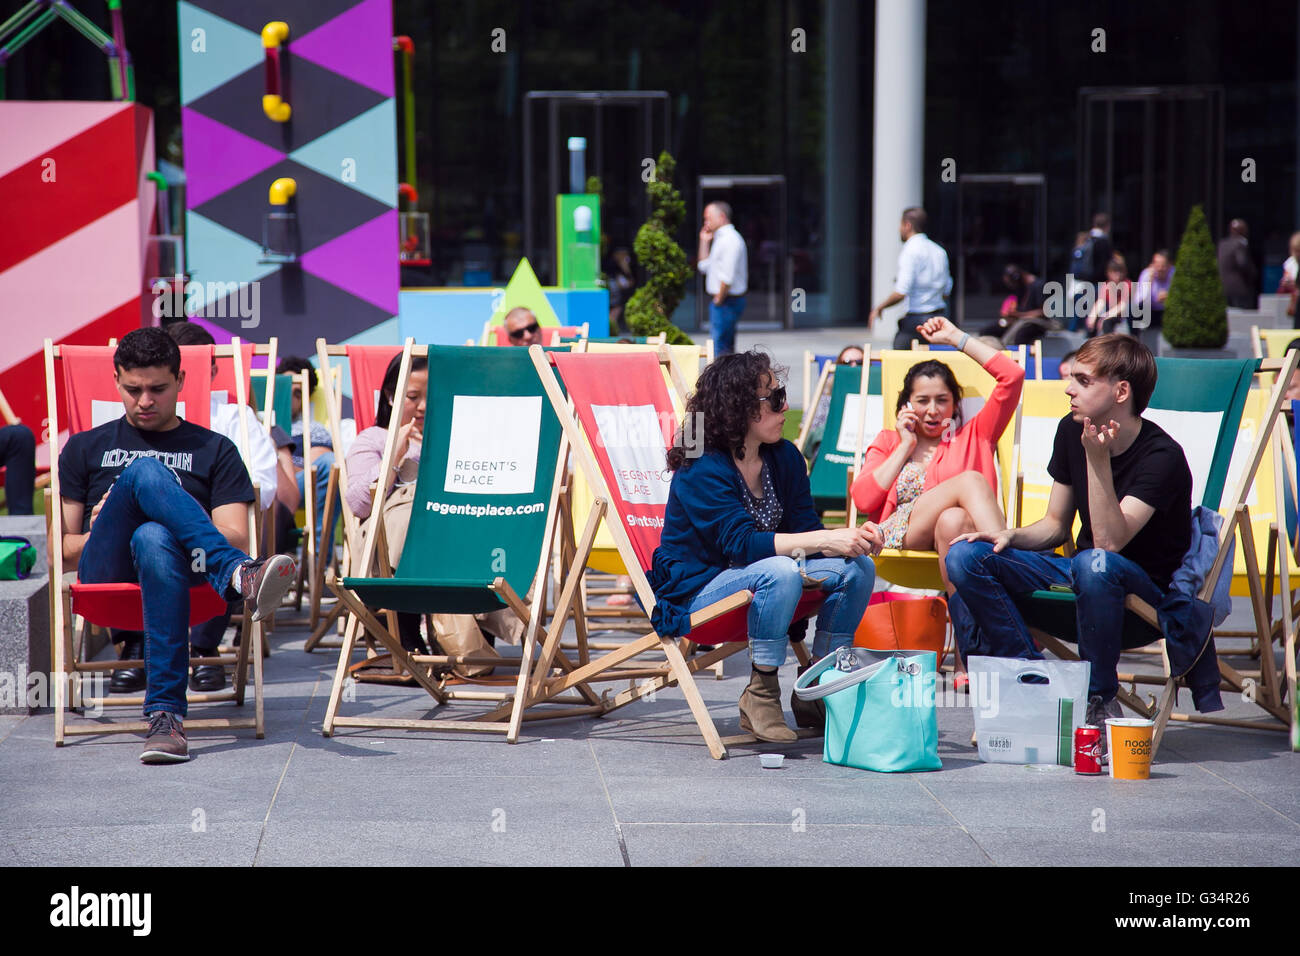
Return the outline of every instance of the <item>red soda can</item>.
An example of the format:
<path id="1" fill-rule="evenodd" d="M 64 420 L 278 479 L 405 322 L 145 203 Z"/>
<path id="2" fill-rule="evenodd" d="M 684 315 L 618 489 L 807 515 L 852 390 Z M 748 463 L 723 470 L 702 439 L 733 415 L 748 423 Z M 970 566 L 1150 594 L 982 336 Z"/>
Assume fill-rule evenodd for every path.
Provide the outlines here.
<path id="1" fill-rule="evenodd" d="M 1088 775 L 1098 775 L 1102 774 L 1101 728 L 1091 725 L 1086 725 L 1075 729 L 1074 752 L 1074 769 L 1076 773 Z"/>

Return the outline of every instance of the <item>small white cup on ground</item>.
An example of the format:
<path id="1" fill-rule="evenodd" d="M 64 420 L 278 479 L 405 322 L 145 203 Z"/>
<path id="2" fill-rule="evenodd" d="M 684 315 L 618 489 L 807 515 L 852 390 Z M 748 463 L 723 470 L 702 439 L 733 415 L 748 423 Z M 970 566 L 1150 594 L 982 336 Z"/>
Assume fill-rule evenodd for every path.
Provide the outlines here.
<path id="1" fill-rule="evenodd" d="M 777 753 L 767 753 L 765 754 L 760 754 L 760 760 L 762 768 L 767 769 L 779 769 L 783 766 L 784 755 Z"/>

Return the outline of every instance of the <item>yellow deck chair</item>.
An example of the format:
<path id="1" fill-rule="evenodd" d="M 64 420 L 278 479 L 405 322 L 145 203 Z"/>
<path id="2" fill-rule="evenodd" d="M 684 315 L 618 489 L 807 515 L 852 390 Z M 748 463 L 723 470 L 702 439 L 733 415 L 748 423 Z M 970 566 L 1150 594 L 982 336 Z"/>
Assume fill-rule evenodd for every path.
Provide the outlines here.
<path id="1" fill-rule="evenodd" d="M 875 558 L 878 576 L 894 584 L 909 588 L 942 589 L 937 552 L 887 549 Z M 997 381 L 970 357 L 952 350 L 931 350 L 924 359 L 935 359 L 949 365 L 963 391 L 962 407 L 964 422 L 971 422 L 995 387 Z M 908 370 L 918 361 L 917 350 L 886 350 L 881 352 L 884 429 L 894 429 L 896 419 L 895 402 Z M 1014 496 L 1010 494 L 1013 484 L 1013 469 L 1016 425 L 1014 417 L 999 439 L 997 452 L 999 485 L 997 491 L 1009 518 L 1013 516 Z M 850 517 L 856 520 L 856 506 Z"/>

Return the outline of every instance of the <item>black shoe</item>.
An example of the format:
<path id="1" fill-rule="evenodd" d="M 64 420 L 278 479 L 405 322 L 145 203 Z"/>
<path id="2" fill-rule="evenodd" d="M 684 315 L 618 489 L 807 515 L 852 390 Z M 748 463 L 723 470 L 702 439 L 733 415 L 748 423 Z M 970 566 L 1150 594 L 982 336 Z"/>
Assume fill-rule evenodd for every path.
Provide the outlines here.
<path id="1" fill-rule="evenodd" d="M 225 668 L 221 665 L 206 664 L 193 667 L 189 684 L 190 689 L 199 692 L 212 692 L 219 691 L 225 688 L 226 684 Z M 215 656 L 215 650 L 204 656 Z"/>
<path id="2" fill-rule="evenodd" d="M 113 670 L 109 686 L 110 693 L 136 693 L 146 689 L 147 682 L 145 670 L 140 667 Z M 144 653 L 143 638 L 132 639 L 122 641 L 118 657 L 119 660 L 143 659 Z"/>
<path id="3" fill-rule="evenodd" d="M 806 701 L 799 697 L 796 693 L 792 692 L 790 703 L 792 712 L 798 727 L 813 729 L 824 734 L 826 719 L 825 705 L 823 700 Z M 798 668 L 796 676 L 801 676 L 812 664 Z"/>

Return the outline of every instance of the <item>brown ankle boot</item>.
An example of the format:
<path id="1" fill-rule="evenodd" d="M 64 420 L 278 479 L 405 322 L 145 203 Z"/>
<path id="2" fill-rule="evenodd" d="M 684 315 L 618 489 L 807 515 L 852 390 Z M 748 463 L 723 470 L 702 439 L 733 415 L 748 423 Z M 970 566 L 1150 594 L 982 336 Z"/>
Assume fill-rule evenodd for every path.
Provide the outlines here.
<path id="1" fill-rule="evenodd" d="M 764 673 L 752 668 L 750 683 L 741 696 L 739 702 L 741 730 L 752 734 L 762 742 L 792 742 L 798 739 L 796 733 L 785 722 L 781 705 L 778 672 Z"/>
<path id="2" fill-rule="evenodd" d="M 825 705 L 823 700 L 805 701 L 792 691 L 790 706 L 798 727 L 803 728 L 813 729 L 820 733 L 824 733 L 826 721 Z M 797 677 L 801 675 L 814 665 L 810 664 L 798 668 Z"/>

